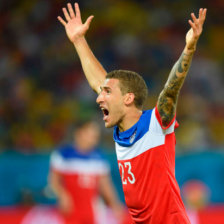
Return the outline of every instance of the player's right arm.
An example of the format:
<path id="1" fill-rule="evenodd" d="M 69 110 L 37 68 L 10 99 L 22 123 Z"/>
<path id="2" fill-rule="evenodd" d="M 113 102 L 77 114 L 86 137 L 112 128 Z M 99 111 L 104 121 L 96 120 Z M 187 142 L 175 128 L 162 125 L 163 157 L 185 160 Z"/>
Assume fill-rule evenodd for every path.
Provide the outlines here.
<path id="1" fill-rule="evenodd" d="M 70 213 L 73 208 L 74 205 L 72 201 L 71 197 L 68 193 L 64 187 L 62 182 L 62 178 L 60 174 L 57 172 L 53 170 L 51 170 L 49 175 L 49 179 L 48 180 L 51 188 L 54 192 L 56 195 L 58 199 L 58 204 L 61 211 L 65 213 Z"/>
<path id="2" fill-rule="evenodd" d="M 77 52 L 81 62 L 83 70 L 91 88 L 96 92 L 99 93 L 100 91 L 100 87 L 103 83 L 105 79 L 105 77 L 107 73 L 103 67 L 94 55 L 89 46 L 85 38 L 85 35 L 88 29 L 93 18 L 93 16 L 89 16 L 86 21 L 85 23 L 82 23 L 80 10 L 79 7 L 78 3 L 75 3 L 75 12 L 72 7 L 72 6 L 69 2 L 67 5 L 68 11 L 66 8 L 62 8 L 65 19 L 65 20 L 61 18 L 63 17 L 58 16 L 58 19 L 63 26 L 65 27 L 66 33 L 69 39 L 73 44 Z"/>

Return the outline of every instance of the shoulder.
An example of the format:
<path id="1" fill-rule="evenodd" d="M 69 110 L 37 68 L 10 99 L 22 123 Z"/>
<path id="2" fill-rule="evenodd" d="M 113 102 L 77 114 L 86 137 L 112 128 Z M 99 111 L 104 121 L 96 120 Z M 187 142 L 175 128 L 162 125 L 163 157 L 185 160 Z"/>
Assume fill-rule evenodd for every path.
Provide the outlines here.
<path id="1" fill-rule="evenodd" d="M 73 157 L 77 154 L 76 149 L 72 146 L 74 145 L 68 144 L 66 145 L 64 145 L 60 147 L 56 150 L 55 151 L 56 153 L 65 158 Z"/>
<path id="2" fill-rule="evenodd" d="M 65 160 L 76 157 L 77 156 L 76 153 L 77 155 L 75 148 L 71 145 L 67 144 L 67 145 L 60 146 L 60 147 L 54 150 L 51 154 L 50 159 L 51 157 L 51 162 L 57 160 Z"/>
<path id="3" fill-rule="evenodd" d="M 89 155 L 89 157 L 93 159 L 107 162 L 106 156 L 102 149 L 100 148 L 95 148 Z"/>
<path id="4" fill-rule="evenodd" d="M 157 106 L 152 110 L 150 125 L 149 127 L 150 131 L 151 131 L 158 134 L 168 134 L 174 132 L 174 129 L 179 126 L 178 125 L 176 121 L 176 115 L 173 119 L 168 126 L 164 127 L 161 120 L 160 114 L 159 114 Z"/>

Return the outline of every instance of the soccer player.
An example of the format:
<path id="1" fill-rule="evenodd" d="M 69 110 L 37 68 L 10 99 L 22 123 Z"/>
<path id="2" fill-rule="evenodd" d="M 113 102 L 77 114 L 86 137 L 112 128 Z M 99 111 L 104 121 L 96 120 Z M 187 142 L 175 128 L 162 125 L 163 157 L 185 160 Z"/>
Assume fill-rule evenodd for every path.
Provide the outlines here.
<path id="1" fill-rule="evenodd" d="M 185 224 L 190 223 L 188 218 L 180 195 L 180 191 L 175 178 L 175 139 L 174 130 L 177 125 L 176 120 L 176 107 L 179 93 L 189 69 L 193 55 L 196 49 L 197 42 L 202 32 L 202 29 L 206 16 L 207 9 L 200 8 L 198 17 L 191 13 L 192 20 L 188 21 L 191 27 L 186 36 L 186 44 L 182 54 L 171 70 L 167 81 L 163 89 L 158 98 L 157 103 L 153 109 L 144 111 L 142 110 L 144 102 L 147 97 L 147 88 L 145 83 L 141 76 L 134 72 L 123 70 L 117 70 L 107 73 L 103 67 L 95 57 L 85 39 L 85 35 L 94 16 L 88 17 L 85 23 L 82 23 L 79 7 L 75 2 L 75 12 L 70 4 L 67 5 L 68 10 L 63 8 L 65 19 L 59 16 L 58 19 L 65 28 L 68 38 L 73 44 L 79 56 L 86 77 L 92 89 L 98 93 L 97 102 L 102 110 L 103 114 L 103 119 L 107 128 L 114 127 L 114 137 L 119 168 L 123 186 L 125 200 L 134 223 L 167 224 Z"/>
<path id="2" fill-rule="evenodd" d="M 50 166 L 51 168 L 49 178 L 51 186 L 58 198 L 58 203 L 66 224 L 97 224 L 102 222 L 100 215 L 100 211 L 97 207 L 97 200 L 100 194 L 104 198 L 105 202 L 110 206 L 116 218 L 120 220 L 124 218 L 123 216 L 125 211 L 122 204 L 119 201 L 114 191 L 112 182 L 111 182 L 109 166 L 101 154 L 97 147 L 98 141 L 99 143 L 100 132 L 98 124 L 92 121 L 86 121 L 78 123 L 74 132 L 74 141 L 72 144 L 63 146 L 52 153 Z"/>

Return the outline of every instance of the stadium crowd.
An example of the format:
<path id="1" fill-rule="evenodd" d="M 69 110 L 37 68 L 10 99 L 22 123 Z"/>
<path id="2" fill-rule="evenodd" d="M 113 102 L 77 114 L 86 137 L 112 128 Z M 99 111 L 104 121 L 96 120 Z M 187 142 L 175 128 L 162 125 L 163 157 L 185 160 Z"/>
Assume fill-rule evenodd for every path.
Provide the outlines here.
<path id="1" fill-rule="evenodd" d="M 218 148 L 222 148 L 224 144 L 224 91 L 223 87 L 224 59 L 224 37 L 222 12 L 224 8 L 223 0 L 201 1 L 153 0 L 149 1 L 131 0 L 126 1 L 112 0 L 79 1 L 83 19 L 92 14 L 95 16 L 87 36 L 89 42 L 97 57 L 108 71 L 118 68 L 134 70 L 140 73 L 146 81 L 149 87 L 148 107 L 154 105 L 172 66 L 180 54 L 184 44 L 184 37 L 189 24 L 186 19 L 192 11 L 197 12 L 199 7 L 208 7 L 208 15 L 204 28 L 205 30 L 199 42 L 197 50 L 178 105 L 177 118 L 182 128 L 176 131 L 178 152 L 196 149 L 200 150 Z M 24 0 L 18 1 L 3 1 L 0 5 L 0 88 L 0 150 L 16 149 L 22 152 L 47 152 L 64 142 L 74 123 L 96 113 L 97 107 L 93 100 L 96 96 L 90 89 L 83 75 L 78 57 L 70 43 L 68 42 L 63 29 L 57 20 L 57 16 L 62 14 L 61 9 L 64 5 L 64 1 L 42 0 L 28 1 Z M 110 131 L 104 131 L 103 143 L 109 148 L 113 148 L 113 143 Z"/>

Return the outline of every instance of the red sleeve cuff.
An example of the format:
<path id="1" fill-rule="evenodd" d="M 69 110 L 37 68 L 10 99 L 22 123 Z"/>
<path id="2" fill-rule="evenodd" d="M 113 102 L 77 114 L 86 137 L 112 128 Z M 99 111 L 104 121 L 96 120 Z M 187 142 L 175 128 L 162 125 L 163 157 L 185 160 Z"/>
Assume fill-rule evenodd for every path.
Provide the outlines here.
<path id="1" fill-rule="evenodd" d="M 172 125 L 176 118 L 176 112 L 175 115 L 169 124 L 166 126 L 163 125 L 162 122 L 158 109 L 156 104 L 155 110 L 155 114 L 158 121 L 162 129 L 165 130 L 167 129 Z M 175 127 L 176 129 L 179 125 L 177 121 L 176 120 Z"/>

